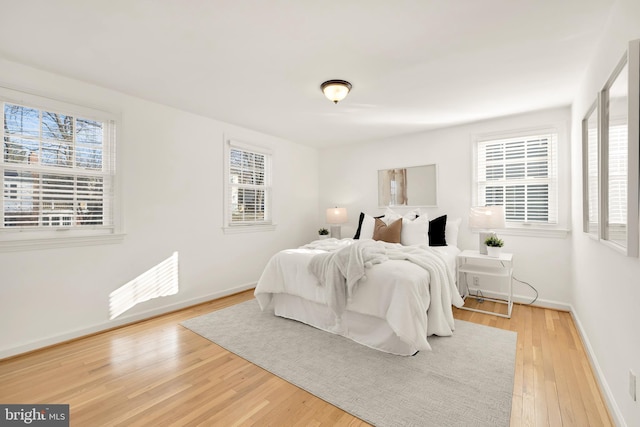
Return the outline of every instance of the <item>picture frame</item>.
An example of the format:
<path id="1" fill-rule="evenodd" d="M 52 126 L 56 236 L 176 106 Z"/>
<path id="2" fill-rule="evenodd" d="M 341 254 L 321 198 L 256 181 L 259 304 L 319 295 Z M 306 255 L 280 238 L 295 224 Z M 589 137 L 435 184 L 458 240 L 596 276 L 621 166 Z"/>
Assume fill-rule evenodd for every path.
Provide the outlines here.
<path id="1" fill-rule="evenodd" d="M 382 170 L 378 170 L 378 203 L 380 207 L 393 206 L 432 207 L 437 207 L 437 164 L 427 164 L 418 166 L 386 169 Z"/>

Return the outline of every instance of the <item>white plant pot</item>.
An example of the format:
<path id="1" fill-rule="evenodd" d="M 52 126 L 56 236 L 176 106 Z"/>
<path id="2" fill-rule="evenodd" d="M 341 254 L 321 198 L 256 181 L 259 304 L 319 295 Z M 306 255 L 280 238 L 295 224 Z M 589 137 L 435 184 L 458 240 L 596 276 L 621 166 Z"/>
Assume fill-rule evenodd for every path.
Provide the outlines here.
<path id="1" fill-rule="evenodd" d="M 326 239 L 330 236 L 326 235 L 319 235 L 319 239 L 322 240 Z"/>
<path id="2" fill-rule="evenodd" d="M 495 247 L 487 246 L 487 254 L 490 258 L 491 257 L 497 258 L 500 257 L 501 249 L 501 247 Z"/>

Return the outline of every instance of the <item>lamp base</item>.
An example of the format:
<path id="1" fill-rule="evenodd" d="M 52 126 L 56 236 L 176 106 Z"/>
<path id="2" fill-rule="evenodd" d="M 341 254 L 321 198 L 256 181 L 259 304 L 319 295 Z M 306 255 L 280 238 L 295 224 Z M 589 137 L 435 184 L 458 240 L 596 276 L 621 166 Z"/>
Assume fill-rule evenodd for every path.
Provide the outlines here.
<path id="1" fill-rule="evenodd" d="M 486 255 L 488 254 L 487 247 L 484 242 L 487 238 L 492 236 L 496 236 L 497 235 L 493 232 L 479 232 L 479 253 L 482 254 Z"/>
<path id="2" fill-rule="evenodd" d="M 335 226 L 330 226 L 330 234 L 332 238 L 341 239 L 341 226 L 339 225 L 333 225 Z"/>

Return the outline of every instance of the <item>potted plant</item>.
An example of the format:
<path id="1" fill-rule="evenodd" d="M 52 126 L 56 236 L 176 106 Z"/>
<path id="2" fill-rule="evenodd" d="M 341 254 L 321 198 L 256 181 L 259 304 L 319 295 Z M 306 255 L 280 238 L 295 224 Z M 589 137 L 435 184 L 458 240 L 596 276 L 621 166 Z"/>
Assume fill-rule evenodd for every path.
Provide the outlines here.
<path id="1" fill-rule="evenodd" d="M 325 228 L 321 228 L 318 230 L 319 238 L 321 239 L 325 239 L 327 238 L 329 234 L 329 230 Z"/>
<path id="2" fill-rule="evenodd" d="M 492 235 L 485 240 L 484 243 L 487 247 L 487 252 L 488 256 L 492 257 L 496 257 L 496 258 L 500 256 L 501 248 L 504 244 L 504 241 L 496 236 L 497 235 Z"/>

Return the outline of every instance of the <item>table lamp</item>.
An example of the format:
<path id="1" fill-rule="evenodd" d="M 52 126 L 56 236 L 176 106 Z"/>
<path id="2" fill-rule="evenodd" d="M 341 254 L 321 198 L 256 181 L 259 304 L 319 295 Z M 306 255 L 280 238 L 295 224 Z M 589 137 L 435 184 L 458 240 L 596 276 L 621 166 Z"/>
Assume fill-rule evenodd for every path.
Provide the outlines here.
<path id="1" fill-rule="evenodd" d="M 504 206 L 486 206 L 484 207 L 472 207 L 469 216 L 469 224 L 470 228 L 479 230 L 479 253 L 487 255 L 487 248 L 484 242 L 488 236 L 495 235 L 494 229 L 506 229 Z"/>
<path id="2" fill-rule="evenodd" d="M 347 222 L 347 212 L 346 208 L 342 208 L 334 207 L 326 210 L 326 222 L 333 225 L 330 226 L 330 233 L 332 238 L 341 239 L 341 226 L 332 224 L 342 224 Z"/>

